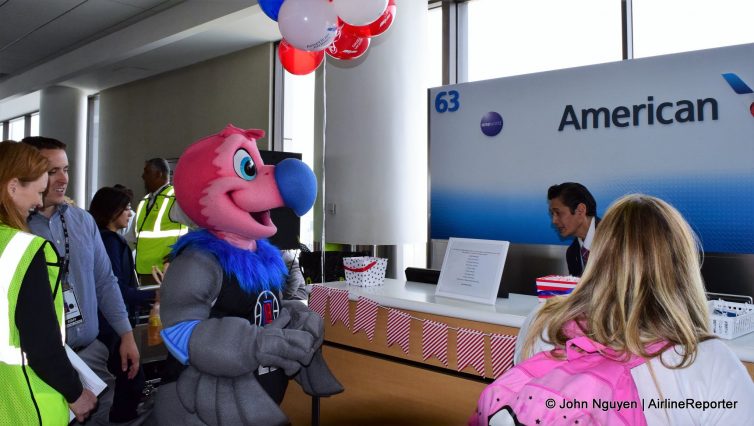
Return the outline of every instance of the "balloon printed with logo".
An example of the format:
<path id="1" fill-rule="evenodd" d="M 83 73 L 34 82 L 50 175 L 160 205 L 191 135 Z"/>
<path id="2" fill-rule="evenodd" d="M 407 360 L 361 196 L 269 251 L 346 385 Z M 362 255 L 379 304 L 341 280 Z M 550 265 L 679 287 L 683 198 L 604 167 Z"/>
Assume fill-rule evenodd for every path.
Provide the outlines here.
<path id="1" fill-rule="evenodd" d="M 345 22 L 351 25 L 358 26 L 368 25 L 378 19 L 385 11 L 387 6 L 388 0 L 333 0 L 333 6 L 338 16 Z"/>
<path id="2" fill-rule="evenodd" d="M 322 62 L 325 55 L 325 51 L 304 51 L 296 48 L 283 39 L 278 46 L 278 56 L 285 70 L 295 75 L 303 75 L 308 74 L 315 70 Z"/>
<path id="3" fill-rule="evenodd" d="M 279 10 L 284 0 L 259 0 L 258 2 L 261 8 L 266 15 L 273 20 L 276 21 L 278 20 L 278 16 Z"/>
<path id="4" fill-rule="evenodd" d="M 369 47 L 370 41 L 369 37 L 363 37 L 342 31 L 342 25 L 341 25 L 334 41 L 325 50 L 328 55 L 339 60 L 350 60 L 355 59 L 363 55 Z"/>
<path id="5" fill-rule="evenodd" d="M 374 37 L 383 33 L 389 29 L 395 18 L 397 7 L 394 0 L 389 0 L 387 7 L 382 15 L 377 19 L 375 21 L 363 26 L 355 26 L 346 22 L 341 31 L 349 33 L 362 37 Z"/>
<path id="6" fill-rule="evenodd" d="M 337 15 L 330 1 L 326 0 L 284 0 L 278 14 L 278 27 L 284 39 L 295 48 L 306 51 L 321 51 L 331 44 L 337 33 L 338 27 Z"/>

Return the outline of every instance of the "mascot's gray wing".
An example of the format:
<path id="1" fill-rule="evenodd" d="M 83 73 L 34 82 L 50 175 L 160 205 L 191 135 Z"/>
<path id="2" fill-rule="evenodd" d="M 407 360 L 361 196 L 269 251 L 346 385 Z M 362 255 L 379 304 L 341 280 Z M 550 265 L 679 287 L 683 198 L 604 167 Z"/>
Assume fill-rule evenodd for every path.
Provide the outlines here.
<path id="1" fill-rule="evenodd" d="M 301 368 L 295 379 L 306 393 L 313 396 L 329 396 L 343 392 L 344 388 L 328 368 L 320 349 L 314 355 L 310 364 Z"/>
<path id="2" fill-rule="evenodd" d="M 314 396 L 330 396 L 342 392 L 344 389 L 329 369 L 322 355 L 321 346 L 324 334 L 324 324 L 321 316 L 311 310 L 302 302 L 295 300 L 281 302 L 284 309 L 290 310 L 291 320 L 287 327 L 307 331 L 317 338 L 315 345 L 318 349 L 310 363 L 303 366 L 295 378 L 307 394 Z"/>

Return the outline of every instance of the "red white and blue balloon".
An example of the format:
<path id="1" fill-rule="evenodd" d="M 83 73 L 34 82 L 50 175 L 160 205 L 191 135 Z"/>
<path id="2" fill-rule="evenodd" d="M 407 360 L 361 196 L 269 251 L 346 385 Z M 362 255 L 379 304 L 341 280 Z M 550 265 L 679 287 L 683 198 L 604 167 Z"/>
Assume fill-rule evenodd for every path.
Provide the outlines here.
<path id="1" fill-rule="evenodd" d="M 351 25 L 358 26 L 368 25 L 378 19 L 386 9 L 388 0 L 333 0 L 334 8 L 341 20 Z"/>
<path id="2" fill-rule="evenodd" d="M 326 52 L 331 57 L 342 60 L 351 60 L 359 57 L 363 55 L 369 47 L 370 41 L 369 37 L 362 37 L 352 33 L 342 31 L 344 25 L 341 25 L 334 41 L 327 47 Z"/>
<path id="3" fill-rule="evenodd" d="M 317 51 L 324 50 L 334 39 L 337 33 L 338 25 L 338 19 L 332 4 L 326 0 L 285 0 L 280 8 L 278 15 L 278 25 L 283 38 L 296 48 L 307 51 Z"/>
<path id="4" fill-rule="evenodd" d="M 289 73 L 296 75 L 305 75 L 311 73 L 324 61 L 325 51 L 306 51 L 298 49 L 291 45 L 284 39 L 279 43 L 278 50 L 278 55 L 282 65 Z"/>
<path id="5" fill-rule="evenodd" d="M 273 20 L 276 21 L 278 20 L 278 16 L 279 10 L 284 0 L 259 0 L 258 2 L 261 8 L 265 14 Z"/>
<path id="6" fill-rule="evenodd" d="M 316 69 L 323 60 L 325 53 L 338 60 L 351 60 L 362 56 L 367 50 L 370 44 L 370 38 L 383 33 L 389 28 L 395 18 L 396 10 L 395 0 L 260 0 L 259 5 L 266 15 L 278 22 L 278 27 L 283 38 L 278 48 L 278 55 L 284 68 L 291 73 L 298 75 L 308 74 Z"/>
<path id="7" fill-rule="evenodd" d="M 389 29 L 395 18 L 397 7 L 395 4 L 395 0 L 389 0 L 387 7 L 380 17 L 372 23 L 362 26 L 355 26 L 345 23 L 342 30 L 362 37 L 375 37 L 383 33 Z"/>

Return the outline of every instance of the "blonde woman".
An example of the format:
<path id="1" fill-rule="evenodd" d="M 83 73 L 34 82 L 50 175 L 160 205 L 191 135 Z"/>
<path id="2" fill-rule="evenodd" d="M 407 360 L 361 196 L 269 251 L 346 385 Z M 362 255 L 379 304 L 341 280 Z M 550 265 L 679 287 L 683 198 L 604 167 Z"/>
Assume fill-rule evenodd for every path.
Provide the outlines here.
<path id="1" fill-rule="evenodd" d="M 0 343 L 0 424 L 29 425 L 68 425 L 70 407 L 79 421 L 83 421 L 94 407 L 97 401 L 93 393 L 83 387 L 65 352 L 61 330 L 63 319 L 63 300 L 60 285 L 58 256 L 54 248 L 43 239 L 28 233 L 26 222 L 29 212 L 42 205 L 42 195 L 47 186 L 48 161 L 35 148 L 12 141 L 0 142 L 0 300 L 0 335 L 6 336 Z"/>
<path id="2" fill-rule="evenodd" d="M 725 343 L 711 335 L 704 286 L 700 273 L 700 248 L 694 234 L 679 212 L 669 204 L 655 197 L 635 194 L 620 198 L 609 208 L 594 239 L 588 264 L 578 286 L 570 296 L 549 300 L 537 313 L 528 330 L 522 328 L 521 337 L 526 336 L 522 349 L 524 359 L 539 351 L 555 348 L 554 354 L 558 355 L 569 337 L 564 331 L 569 322 L 575 321 L 586 337 L 618 351 L 645 357 L 650 361 L 630 371 L 645 405 L 644 414 L 649 425 L 693 425 L 740 424 L 754 420 L 754 385 L 745 367 Z M 668 342 L 664 350 L 649 352 L 644 348 L 657 341 Z"/>

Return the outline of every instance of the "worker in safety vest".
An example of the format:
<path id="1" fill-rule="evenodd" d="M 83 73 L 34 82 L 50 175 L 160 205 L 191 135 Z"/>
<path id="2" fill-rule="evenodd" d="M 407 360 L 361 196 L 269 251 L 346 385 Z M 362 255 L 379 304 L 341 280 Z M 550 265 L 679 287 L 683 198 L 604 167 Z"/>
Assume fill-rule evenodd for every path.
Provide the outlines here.
<path id="1" fill-rule="evenodd" d="M 136 248 L 135 264 L 137 272 L 142 279 L 151 282 L 153 267 L 158 267 L 161 271 L 172 246 L 180 236 L 188 232 L 188 226 L 171 219 L 170 212 L 175 202 L 173 186 L 169 184 L 170 169 L 167 160 L 160 158 L 154 158 L 146 161 L 142 176 L 147 194 L 139 203 L 133 225 Z"/>
<path id="2" fill-rule="evenodd" d="M 27 367 L 21 350 L 18 330 L 15 323 L 8 322 L 16 315 L 2 315 L 0 319 L 0 326 L 5 334 L 17 337 L 0 343 L 0 380 L 16 392 L 5 395 L 4 399 L 16 400 L 8 408 L 13 407 L 14 418 L 22 414 L 19 410 L 28 414 L 28 421 L 36 422 L 38 410 L 43 421 L 47 420 L 61 425 L 68 423 L 68 405 L 63 395 L 50 386 L 39 377 L 33 369 Z M 48 273 L 52 292 L 57 284 L 58 270 L 58 256 L 50 244 L 46 244 L 44 239 L 4 226 L 0 226 L 0 264 L 2 264 L 4 274 L 13 271 L 8 290 L 0 293 L 0 303 L 8 307 L 8 313 L 15 313 L 17 300 L 12 295 L 18 296 L 22 280 L 26 273 L 35 254 L 44 246 L 44 254 L 48 267 Z M 54 297 L 55 313 L 60 325 L 63 321 L 63 306 L 62 291 L 58 288 Z M 25 375 L 29 378 L 28 386 Z M 5 416 L 0 413 L 0 420 Z M 27 389 L 31 388 L 31 396 Z M 61 338 L 60 346 L 64 345 Z M 62 329 L 61 337 L 65 335 Z"/>
<path id="3" fill-rule="evenodd" d="M 44 239 L 29 233 L 26 221 L 29 211 L 42 206 L 42 193 L 47 187 L 48 161 L 33 147 L 12 141 L 0 142 L 0 425 L 68 425 L 70 408 L 80 422 L 85 419 L 97 403 L 96 395 L 84 388 L 64 349 L 65 331 L 63 290 L 60 277 L 61 263 L 55 248 Z"/>

